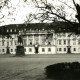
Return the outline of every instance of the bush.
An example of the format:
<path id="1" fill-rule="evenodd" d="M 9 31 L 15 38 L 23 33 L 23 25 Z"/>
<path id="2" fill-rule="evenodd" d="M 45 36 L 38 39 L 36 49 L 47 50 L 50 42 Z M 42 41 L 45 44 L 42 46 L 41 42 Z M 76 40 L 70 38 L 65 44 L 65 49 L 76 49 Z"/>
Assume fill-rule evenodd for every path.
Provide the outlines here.
<path id="1" fill-rule="evenodd" d="M 78 62 L 75 62 L 71 63 L 60 63 L 52 65 L 50 65 L 45 68 L 46 72 L 47 78 L 50 78 L 56 80 L 80 80 L 80 63 Z"/>

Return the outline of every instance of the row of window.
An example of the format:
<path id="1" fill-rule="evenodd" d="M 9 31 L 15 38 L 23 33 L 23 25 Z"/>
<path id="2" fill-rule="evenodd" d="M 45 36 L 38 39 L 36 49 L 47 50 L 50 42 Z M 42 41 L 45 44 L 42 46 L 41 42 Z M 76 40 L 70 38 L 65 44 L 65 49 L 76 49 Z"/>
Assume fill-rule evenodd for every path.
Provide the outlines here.
<path id="1" fill-rule="evenodd" d="M 6 49 L 2 49 L 2 52 L 6 52 Z M 14 49 L 10 49 L 10 52 L 14 52 Z M 1 48 L 0 51 L 1 53 Z M 16 52 L 16 49 L 15 50 Z"/>
<path id="2" fill-rule="evenodd" d="M 17 41 L 12 42 L 14 41 L 9 41 L 11 42 L 7 42 L 7 45 L 13 46 L 14 45 L 12 44 L 17 45 Z M 0 45 L 5 46 L 5 41 L 2 41 L 0 44 Z"/>
<path id="3" fill-rule="evenodd" d="M 57 39 L 57 44 L 62 45 L 62 44 L 67 45 L 65 44 L 70 44 L 70 40 L 63 40 L 63 42 L 60 38 L 58 41 Z M 76 45 L 76 40 L 74 41 L 73 39 L 73 45 Z M 80 40 L 78 40 L 78 44 L 80 45 Z"/>
<path id="4" fill-rule="evenodd" d="M 57 51 L 62 51 L 62 48 L 57 48 Z M 67 48 L 63 48 L 64 51 L 67 51 Z M 73 51 L 76 51 L 76 48 L 73 48 Z"/>
<path id="5" fill-rule="evenodd" d="M 29 48 L 29 52 L 32 52 L 32 48 Z M 45 52 L 45 48 L 42 48 L 42 52 Z M 51 52 L 51 48 L 48 48 L 48 52 Z M 26 48 L 25 51 L 26 53 Z"/>
<path id="6" fill-rule="evenodd" d="M 57 51 L 62 51 L 62 48 L 57 48 Z M 29 48 L 29 52 L 32 52 L 32 48 Z M 45 52 L 45 48 L 42 48 L 42 52 Z M 51 52 L 51 48 L 48 48 L 48 52 Z M 6 52 L 6 49 L 2 49 L 2 52 Z M 14 50 L 15 49 L 10 49 L 10 52 L 13 52 Z M 64 51 L 67 51 L 67 48 L 63 48 Z M 76 48 L 73 48 L 73 51 L 76 51 Z M 1 53 L 1 48 L 0 51 Z M 26 53 L 26 48 L 25 51 Z M 16 52 L 16 49 L 15 50 Z"/>

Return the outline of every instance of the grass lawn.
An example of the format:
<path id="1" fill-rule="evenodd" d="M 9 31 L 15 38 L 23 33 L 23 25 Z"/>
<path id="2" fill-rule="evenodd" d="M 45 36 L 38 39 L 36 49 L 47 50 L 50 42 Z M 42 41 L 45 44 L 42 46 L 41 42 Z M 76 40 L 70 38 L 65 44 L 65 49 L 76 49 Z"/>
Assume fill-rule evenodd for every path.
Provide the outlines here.
<path id="1" fill-rule="evenodd" d="M 52 64 L 64 62 L 72 62 L 76 61 L 80 62 L 80 56 L 79 54 L 75 55 L 74 54 L 70 55 L 28 55 L 21 57 L 14 57 L 14 55 L 0 55 L 0 80 L 49 80 L 51 79 L 47 79 L 45 73 L 44 75 L 45 71 L 45 67 Z"/>

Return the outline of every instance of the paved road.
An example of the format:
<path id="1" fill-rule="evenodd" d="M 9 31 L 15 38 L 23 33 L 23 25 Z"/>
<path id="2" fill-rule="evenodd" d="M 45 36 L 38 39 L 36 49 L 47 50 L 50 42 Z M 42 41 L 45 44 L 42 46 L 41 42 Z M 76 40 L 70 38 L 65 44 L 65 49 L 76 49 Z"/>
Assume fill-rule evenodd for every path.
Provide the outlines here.
<path id="1" fill-rule="evenodd" d="M 45 67 L 52 64 L 64 62 L 72 62 L 76 61 L 80 62 L 80 55 L 71 55 L 73 56 L 69 55 L 29 55 L 22 57 L 15 57 L 12 55 L 8 56 L 10 55 L 6 56 L 8 55 L 0 55 L 0 80 L 48 80 L 50 79 L 46 79 L 46 75 L 44 74 L 45 72 Z"/>

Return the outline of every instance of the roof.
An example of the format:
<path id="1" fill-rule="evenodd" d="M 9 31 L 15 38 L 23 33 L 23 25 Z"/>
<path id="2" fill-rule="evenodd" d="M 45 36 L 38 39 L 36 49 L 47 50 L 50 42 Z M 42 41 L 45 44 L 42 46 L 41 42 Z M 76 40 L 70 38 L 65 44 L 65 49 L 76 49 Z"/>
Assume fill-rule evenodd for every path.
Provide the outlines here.
<path id="1" fill-rule="evenodd" d="M 74 27 L 72 26 L 71 28 L 67 22 L 54 22 L 52 23 L 36 23 L 22 24 L 13 24 L 2 26 L 0 28 L 0 35 L 2 33 L 7 34 L 5 33 L 14 34 L 19 34 L 17 33 L 21 30 L 31 30 L 29 29 L 34 30 L 43 30 L 41 29 L 48 30 L 55 30 L 56 33 L 60 32 L 58 33 L 63 32 L 74 32 L 76 28 L 74 23 Z M 9 31 L 12 29 L 12 32 Z M 6 31 L 9 30 L 8 32 Z"/>

